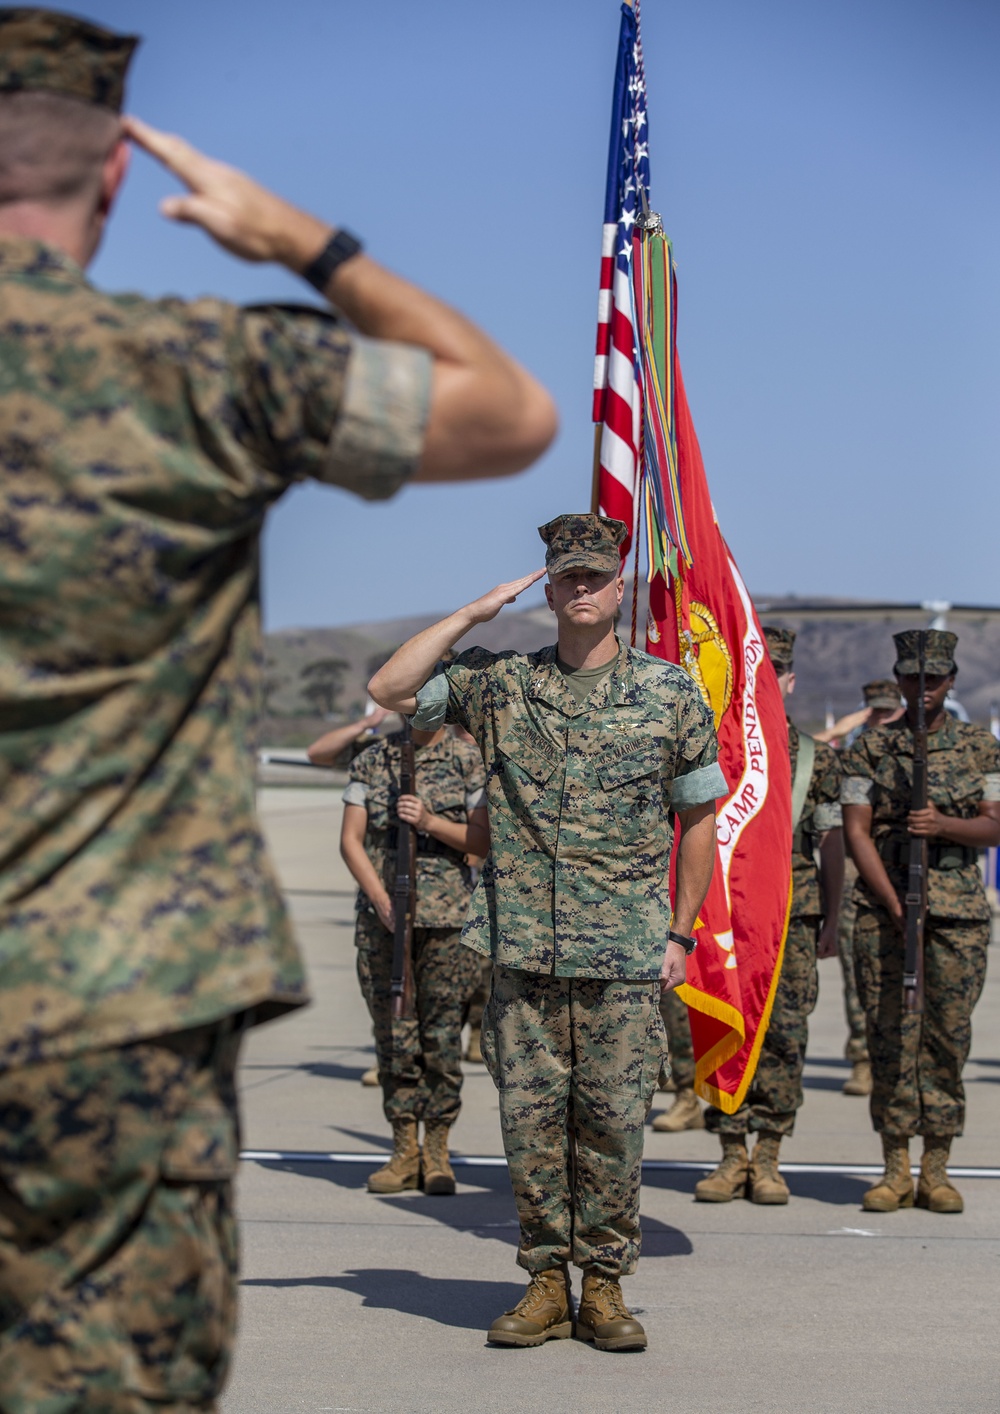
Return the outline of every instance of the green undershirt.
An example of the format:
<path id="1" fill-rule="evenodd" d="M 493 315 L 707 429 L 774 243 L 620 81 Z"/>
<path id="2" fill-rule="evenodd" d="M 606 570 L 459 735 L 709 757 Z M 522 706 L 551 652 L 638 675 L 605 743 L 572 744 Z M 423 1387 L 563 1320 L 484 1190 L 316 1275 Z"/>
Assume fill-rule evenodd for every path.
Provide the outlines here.
<path id="1" fill-rule="evenodd" d="M 614 657 L 596 667 L 586 668 L 573 668 L 557 656 L 556 664 L 578 705 L 582 705 L 599 682 L 611 673 L 618 661 L 618 653 Z"/>

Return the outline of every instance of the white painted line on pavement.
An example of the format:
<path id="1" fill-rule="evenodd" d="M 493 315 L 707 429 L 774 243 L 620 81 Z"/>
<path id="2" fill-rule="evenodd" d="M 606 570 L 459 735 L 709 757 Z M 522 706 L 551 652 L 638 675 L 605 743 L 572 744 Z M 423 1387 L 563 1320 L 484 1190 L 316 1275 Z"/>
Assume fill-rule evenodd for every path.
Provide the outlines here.
<path id="1" fill-rule="evenodd" d="M 242 1160 L 254 1162 L 277 1162 L 363 1164 L 382 1163 L 388 1156 L 388 1151 L 364 1153 L 346 1152 L 263 1150 L 244 1150 L 239 1154 Z M 814 1174 L 876 1176 L 884 1172 L 881 1164 L 789 1163 L 782 1162 L 780 1166 L 782 1172 L 794 1174 Z M 642 1167 L 646 1171 L 687 1172 L 704 1172 L 717 1167 L 717 1160 L 687 1161 L 644 1158 Z M 451 1154 L 451 1162 L 454 1167 L 506 1168 L 506 1159 L 501 1156 L 466 1156 Z M 948 1173 L 957 1178 L 1000 1179 L 1000 1167 L 949 1166 Z M 919 1174 L 919 1165 L 911 1165 L 911 1173 Z"/>

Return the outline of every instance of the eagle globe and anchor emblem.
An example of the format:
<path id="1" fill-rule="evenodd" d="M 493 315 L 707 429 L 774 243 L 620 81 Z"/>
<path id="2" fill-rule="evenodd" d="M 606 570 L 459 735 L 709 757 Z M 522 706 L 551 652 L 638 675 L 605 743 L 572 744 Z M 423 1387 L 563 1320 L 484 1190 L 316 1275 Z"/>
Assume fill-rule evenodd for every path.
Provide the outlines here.
<path id="1" fill-rule="evenodd" d="M 717 732 L 724 715 L 733 700 L 734 673 L 732 656 L 711 609 L 694 599 L 689 606 L 689 627 L 679 624 L 679 636 L 681 665 L 695 681 L 705 702 L 712 709 Z M 659 643 L 661 636 L 659 628 L 651 614 L 646 625 L 650 642 Z"/>

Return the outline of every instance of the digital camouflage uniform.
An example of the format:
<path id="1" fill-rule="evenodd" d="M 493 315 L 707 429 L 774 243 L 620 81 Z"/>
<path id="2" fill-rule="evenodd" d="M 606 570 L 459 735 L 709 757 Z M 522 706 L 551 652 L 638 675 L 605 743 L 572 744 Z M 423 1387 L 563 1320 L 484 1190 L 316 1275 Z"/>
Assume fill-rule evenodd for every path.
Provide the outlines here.
<path id="1" fill-rule="evenodd" d="M 390 990 L 394 936 L 383 927 L 366 895 L 359 890 L 356 935 L 358 976 L 374 1025 L 377 1061 L 387 1120 L 407 1117 L 452 1125 L 459 1114 L 462 1079 L 460 1033 L 469 1001 L 479 981 L 479 959 L 459 942 L 472 891 L 471 873 L 463 854 L 422 833 L 417 838 L 416 897 L 413 935 L 415 1018 L 407 1020 L 393 1019 Z M 354 760 L 343 803 L 367 810 L 365 850 L 392 897 L 396 855 L 401 733 L 393 733 L 367 748 Z M 478 750 L 469 743 L 447 737 L 436 744 L 415 747 L 415 793 L 433 814 L 463 824 L 471 811 L 484 805 L 485 772 Z"/>
<path id="2" fill-rule="evenodd" d="M 486 760 L 491 849 L 473 897 L 463 941 L 494 961 L 494 983 L 483 1025 L 484 1059 L 499 1090 L 502 1133 L 521 1226 L 518 1264 L 537 1273 L 569 1261 L 615 1278 L 634 1270 L 639 1248 L 639 1195 L 644 1122 L 665 1053 L 658 984 L 671 917 L 668 883 L 673 811 L 684 810 L 724 794 L 713 720 L 691 679 L 679 668 L 622 645 L 613 668 L 580 704 L 567 686 L 553 646 L 528 655 L 471 648 L 419 692 L 416 725 L 430 726 L 447 717 L 470 730 Z M 564 517 L 570 528 L 594 517 Z M 571 566 L 585 562 L 577 546 Z"/>
<path id="3" fill-rule="evenodd" d="M 669 1059 L 669 1074 L 678 1092 L 693 1089 L 695 1077 L 695 1060 L 688 1008 L 674 988 L 663 994 L 660 1000 L 660 1011 L 664 1023 Z"/>
<path id="4" fill-rule="evenodd" d="M 854 887 L 857 915 L 854 934 L 854 958 L 859 996 L 865 1012 L 873 1082 L 871 1113 L 876 1132 L 907 1138 L 914 1135 L 956 1136 L 962 1133 L 965 1107 L 962 1073 L 971 1040 L 971 1013 L 984 985 L 990 914 L 975 849 L 931 839 L 928 849 L 928 911 L 925 923 L 923 1013 L 906 1013 L 903 1008 L 903 936 L 861 878 Z M 899 897 L 905 895 L 910 837 L 905 826 L 912 802 L 913 736 L 905 718 L 865 732 L 843 758 L 843 804 L 872 806 L 871 835 Z M 946 718 L 938 730 L 928 733 L 928 800 L 945 814 L 964 819 L 975 818 L 980 802 L 1000 799 L 1000 745 L 985 728 Z"/>
<path id="5" fill-rule="evenodd" d="M 836 753 L 827 745 L 816 741 L 813 766 L 803 808 L 793 836 L 791 908 L 780 976 L 754 1079 L 742 1106 L 730 1116 L 712 1107 L 706 1111 L 706 1128 L 723 1135 L 741 1135 L 751 1132 L 765 1132 L 784 1137 L 793 1134 L 796 1110 L 803 1104 L 802 1078 L 808 1032 L 808 1017 L 815 1008 L 818 996 L 817 942 L 823 919 L 819 872 L 813 853 L 820 835 L 829 830 L 841 828 L 840 767 Z M 789 748 L 793 782 L 800 748 L 799 730 L 789 721 Z"/>
<path id="6" fill-rule="evenodd" d="M 238 1144 L 233 1078 L 239 1030 L 306 1001 L 304 974 L 253 810 L 253 746 L 259 664 L 258 539 L 265 512 L 292 482 L 311 476 L 371 498 L 392 495 L 417 463 L 429 398 L 430 361 L 425 354 L 354 339 L 324 314 L 103 295 L 65 254 L 34 241 L 0 236 L 0 250 L 0 916 L 0 1405 L 5 1411 L 209 1409 L 226 1371 L 236 1296 L 231 1184 Z M 49 86 L 80 98 L 79 74 L 92 76 L 91 100 L 117 106 L 129 42 L 61 16 L 0 12 L 0 88 Z"/>

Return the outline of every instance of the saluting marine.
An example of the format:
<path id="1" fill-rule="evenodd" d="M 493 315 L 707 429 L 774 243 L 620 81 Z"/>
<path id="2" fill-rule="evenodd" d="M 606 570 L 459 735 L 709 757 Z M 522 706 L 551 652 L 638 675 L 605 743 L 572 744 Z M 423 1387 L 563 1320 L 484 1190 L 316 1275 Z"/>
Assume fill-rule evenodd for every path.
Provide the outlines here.
<path id="1" fill-rule="evenodd" d="M 646 1333 L 624 1304 L 619 1279 L 635 1269 L 639 1247 L 639 1195 L 644 1122 L 664 1055 L 659 989 L 683 982 L 692 929 L 710 881 L 715 854 L 714 800 L 725 792 L 711 712 L 685 671 L 618 643 L 613 627 L 623 591 L 619 554 L 626 526 L 592 515 L 564 515 L 540 528 L 549 578 L 545 592 L 558 624 L 558 644 L 530 654 L 469 649 L 432 677 L 438 655 L 476 625 L 490 620 L 543 572 L 499 587 L 405 644 L 371 682 L 372 697 L 427 728 L 449 719 L 470 730 L 486 760 L 491 847 L 463 936 L 475 953 L 493 957 L 493 986 L 483 1025 L 484 1059 L 499 1090 L 502 1134 L 520 1222 L 519 1264 L 532 1275 L 523 1300 L 493 1323 L 486 1338 L 493 1343 L 528 1347 L 574 1333 L 568 1262 L 584 1269 L 576 1335 L 607 1351 L 644 1348 Z M 673 921 L 667 883 L 675 814 L 682 824 Z"/>
<path id="2" fill-rule="evenodd" d="M 443 726 L 431 732 L 415 731 L 415 794 L 400 794 L 400 732 L 393 733 L 367 748 L 355 759 L 344 795 L 341 853 L 359 886 L 356 934 L 358 977 L 374 1026 L 378 1076 L 383 1092 L 384 1113 L 393 1130 L 393 1156 L 367 1180 L 371 1192 L 394 1193 L 422 1186 L 430 1194 L 454 1194 L 455 1182 L 448 1151 L 448 1134 L 459 1113 L 461 1084 L 461 1027 L 480 974 L 479 959 L 459 942 L 473 889 L 466 854 L 484 855 L 489 847 L 483 761 L 476 746 L 454 738 Z M 400 822 L 417 830 L 415 904 L 412 965 L 415 984 L 415 1016 L 394 1019 L 390 991 L 395 923 L 392 884 Z M 418 1142 L 418 1122 L 424 1123 L 423 1145 Z"/>
<path id="3" fill-rule="evenodd" d="M 711 1106 L 705 1113 L 706 1126 L 721 1137 L 723 1156 L 718 1168 L 695 1186 L 695 1197 L 702 1201 L 724 1202 L 746 1195 L 757 1204 L 787 1204 L 790 1192 L 777 1167 L 781 1140 L 793 1133 L 796 1112 L 803 1102 L 802 1080 L 809 1020 L 818 998 L 817 957 L 834 956 L 844 859 L 838 758 L 831 748 L 800 731 L 788 720 L 788 736 L 792 778 L 792 897 L 781 971 L 754 1078 L 743 1104 L 730 1116 Z M 794 691 L 793 648 L 796 635 L 792 630 L 762 626 L 783 699 Z M 745 1144 L 748 1131 L 758 1134 L 751 1161 Z"/>
<path id="4" fill-rule="evenodd" d="M 955 633 L 926 630 L 924 705 L 927 732 L 928 806 L 912 809 L 914 742 L 919 690 L 919 652 L 916 629 L 893 635 L 897 653 L 895 673 L 907 710 L 901 719 L 865 732 L 843 758 L 843 800 L 847 840 L 860 876 L 855 887 L 854 963 L 859 996 L 865 1014 L 873 1085 L 870 1103 L 873 1126 L 882 1137 L 885 1173 L 863 1196 L 865 1209 L 886 1212 L 917 1204 L 941 1213 L 961 1213 L 964 1201 L 949 1179 L 946 1166 L 953 1138 L 962 1133 L 966 1107 L 961 1075 L 971 1042 L 971 1015 L 985 979 L 990 912 L 978 863 L 978 850 L 1000 844 L 1000 745 L 985 728 L 955 720 L 945 711 L 944 700 L 955 683 Z M 904 905 L 911 838 L 928 839 L 927 912 L 923 929 L 923 1012 L 904 1010 Z M 910 1171 L 909 1140 L 918 1134 L 925 1140 L 916 1194 Z"/>

